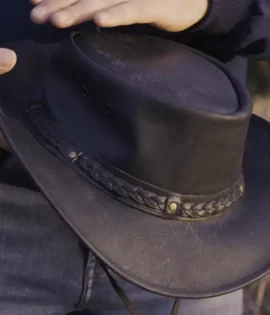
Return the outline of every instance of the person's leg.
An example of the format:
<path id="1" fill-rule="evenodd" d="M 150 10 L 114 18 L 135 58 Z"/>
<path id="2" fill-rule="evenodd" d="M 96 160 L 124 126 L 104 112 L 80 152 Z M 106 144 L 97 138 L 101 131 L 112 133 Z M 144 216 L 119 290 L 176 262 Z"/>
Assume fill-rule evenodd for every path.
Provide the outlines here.
<path id="1" fill-rule="evenodd" d="M 10 185 L 0 184 L 0 311 L 1 315 L 64 315 L 75 309 L 81 298 L 82 293 L 85 258 L 79 241 L 60 218 L 56 212 L 52 209 L 40 193 Z"/>
<path id="2" fill-rule="evenodd" d="M 91 276 L 91 297 L 88 305 L 90 315 L 126 315 L 130 314 L 125 307 L 110 283 L 107 276 L 98 263 L 96 263 L 94 278 Z M 191 300 L 181 299 L 179 306 L 179 315 L 242 315 L 243 311 L 243 299 L 242 290 L 236 292 L 218 297 L 205 299 L 199 299 Z M 174 304 L 174 299 L 164 297 L 150 293 L 133 285 L 113 274 L 113 276 L 137 309 L 139 315 L 170 315 Z"/>

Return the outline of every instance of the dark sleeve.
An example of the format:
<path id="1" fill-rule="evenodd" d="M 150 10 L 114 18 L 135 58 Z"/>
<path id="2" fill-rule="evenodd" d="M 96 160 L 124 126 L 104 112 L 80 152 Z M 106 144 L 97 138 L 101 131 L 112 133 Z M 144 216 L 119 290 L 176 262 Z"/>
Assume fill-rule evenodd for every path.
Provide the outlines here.
<path id="1" fill-rule="evenodd" d="M 191 29 L 186 32 L 187 36 L 191 34 L 194 39 L 198 38 L 201 46 L 207 50 L 206 46 L 209 46 L 208 50 L 214 54 L 237 54 L 245 56 L 257 55 L 258 56 L 270 55 L 270 0 L 209 0 L 209 8 L 207 13 L 203 20 Z"/>

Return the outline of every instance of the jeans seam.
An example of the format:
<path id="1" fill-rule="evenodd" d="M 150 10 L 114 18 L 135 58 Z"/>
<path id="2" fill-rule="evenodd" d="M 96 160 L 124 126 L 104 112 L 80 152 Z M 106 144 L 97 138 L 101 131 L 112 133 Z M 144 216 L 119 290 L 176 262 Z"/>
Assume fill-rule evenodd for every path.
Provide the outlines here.
<path id="1" fill-rule="evenodd" d="M 96 265 L 96 259 L 94 255 L 90 252 L 89 251 L 86 267 L 84 273 L 83 289 L 79 303 L 77 305 L 76 310 L 80 310 L 85 308 L 87 306 L 91 296 L 92 290 L 92 286 L 94 278 L 94 273 Z"/>

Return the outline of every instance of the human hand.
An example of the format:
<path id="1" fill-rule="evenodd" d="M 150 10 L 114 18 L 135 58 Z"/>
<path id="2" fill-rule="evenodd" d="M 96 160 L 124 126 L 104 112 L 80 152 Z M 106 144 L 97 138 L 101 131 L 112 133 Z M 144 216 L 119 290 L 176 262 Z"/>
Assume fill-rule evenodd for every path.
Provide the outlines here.
<path id="1" fill-rule="evenodd" d="M 192 26 L 200 21 L 206 13 L 208 8 L 208 0 L 117 0 L 31 0 L 36 7 L 32 10 L 31 15 L 33 22 L 40 24 L 50 22 L 58 28 L 65 28 L 88 21 L 93 20 L 99 27 L 112 27 L 135 24 L 151 24 L 156 27 L 169 32 L 177 32 L 182 31 Z"/>
<path id="2" fill-rule="evenodd" d="M 0 48 L 0 74 L 3 74 L 10 71 L 15 65 L 17 60 L 16 53 L 11 50 L 3 48 Z"/>

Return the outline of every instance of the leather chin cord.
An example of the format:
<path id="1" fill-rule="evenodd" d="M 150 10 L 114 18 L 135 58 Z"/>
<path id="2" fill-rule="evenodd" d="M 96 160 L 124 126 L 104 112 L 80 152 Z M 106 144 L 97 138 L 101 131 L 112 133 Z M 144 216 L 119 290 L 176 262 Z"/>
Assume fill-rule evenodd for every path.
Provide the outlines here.
<path id="1" fill-rule="evenodd" d="M 108 269 L 105 265 L 104 263 L 99 261 L 99 262 L 107 276 L 112 286 L 118 295 L 124 305 L 130 313 L 132 315 L 139 315 L 139 314 L 135 307 L 123 290 L 119 285 L 117 282 L 110 273 Z M 171 312 L 170 315 L 179 315 L 179 299 L 175 299 L 175 301 Z"/>

